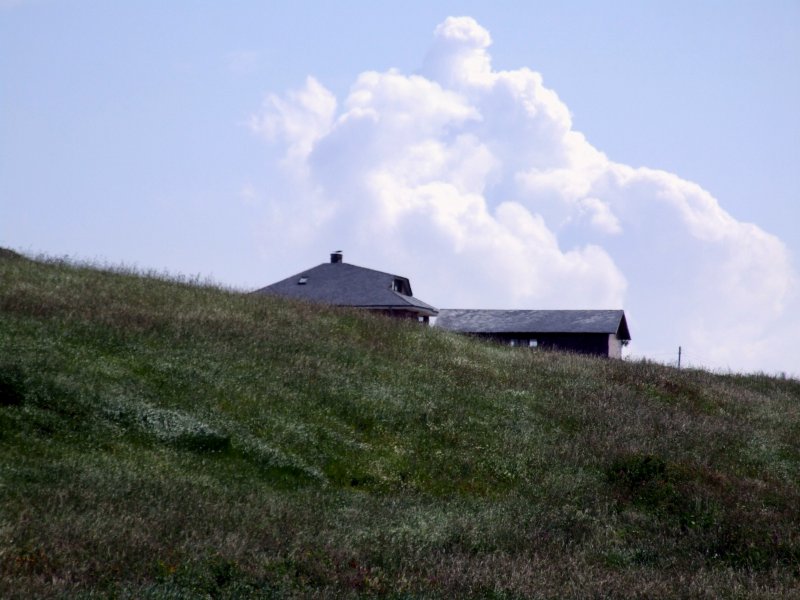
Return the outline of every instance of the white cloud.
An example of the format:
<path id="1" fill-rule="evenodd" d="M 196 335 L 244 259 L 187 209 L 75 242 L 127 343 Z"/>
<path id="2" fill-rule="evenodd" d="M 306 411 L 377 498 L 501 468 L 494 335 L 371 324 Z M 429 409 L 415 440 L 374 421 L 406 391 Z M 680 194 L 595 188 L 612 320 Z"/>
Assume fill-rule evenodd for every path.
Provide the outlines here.
<path id="1" fill-rule="evenodd" d="M 488 32 L 470 17 L 449 17 L 435 29 L 435 38 L 434 43 L 426 58 L 423 73 L 427 76 L 448 86 L 491 84 L 492 74 L 490 57 L 486 49 L 491 45 L 491 38 Z"/>
<path id="2" fill-rule="evenodd" d="M 304 89 L 288 93 L 285 99 L 271 93 L 265 100 L 261 113 L 252 117 L 250 121 L 251 130 L 271 141 L 281 140 L 287 144 L 287 159 L 296 162 L 305 160 L 313 148 L 315 143 L 329 131 L 337 106 L 336 98 L 313 77 L 308 77 Z"/>
<path id="3" fill-rule="evenodd" d="M 638 352 L 660 354 L 684 344 L 701 364 L 744 369 L 791 370 L 777 348 L 787 347 L 779 330 L 795 297 L 795 276 L 785 244 L 754 225 L 735 221 L 706 190 L 671 173 L 615 163 L 573 129 L 569 110 L 534 70 L 494 71 L 491 65 L 489 33 L 470 17 L 450 18 L 436 28 L 434 41 L 419 74 L 365 72 L 358 76 L 340 109 L 335 97 L 311 76 L 301 90 L 268 97 L 251 122 L 253 131 L 285 146 L 283 174 L 291 194 L 273 201 L 264 222 L 265 245 L 296 257 L 277 276 L 319 261 L 324 250 L 343 247 L 348 261 L 409 275 L 419 296 L 442 307 L 627 308 Z"/>

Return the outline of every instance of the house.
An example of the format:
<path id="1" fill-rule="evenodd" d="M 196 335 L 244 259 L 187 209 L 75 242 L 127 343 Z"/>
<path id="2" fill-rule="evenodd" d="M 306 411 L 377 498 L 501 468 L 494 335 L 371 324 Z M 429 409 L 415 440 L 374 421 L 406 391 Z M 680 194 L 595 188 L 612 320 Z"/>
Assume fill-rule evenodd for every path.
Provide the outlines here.
<path id="1" fill-rule="evenodd" d="M 479 310 L 441 309 L 434 326 L 452 331 L 491 339 L 507 345 L 552 349 L 617 358 L 621 358 L 621 349 L 631 338 L 623 310 Z"/>
<path id="2" fill-rule="evenodd" d="M 429 323 L 429 317 L 438 315 L 438 311 L 430 305 L 414 297 L 408 278 L 345 263 L 341 252 L 337 251 L 331 254 L 329 263 L 323 263 L 255 291 L 254 293 L 268 294 L 339 306 L 346 306 L 372 310 L 395 317 L 416 319 L 425 323 Z"/>

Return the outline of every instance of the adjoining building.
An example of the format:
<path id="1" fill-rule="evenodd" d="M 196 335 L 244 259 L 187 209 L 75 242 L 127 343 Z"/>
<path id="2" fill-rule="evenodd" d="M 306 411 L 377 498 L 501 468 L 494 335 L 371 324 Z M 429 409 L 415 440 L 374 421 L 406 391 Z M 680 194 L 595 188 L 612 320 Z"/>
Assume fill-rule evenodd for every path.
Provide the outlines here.
<path id="1" fill-rule="evenodd" d="M 435 323 L 436 327 L 460 333 L 491 339 L 506 345 L 550 349 L 616 358 L 621 358 L 621 349 L 631 338 L 623 310 L 495 310 L 441 309 Z"/>
<path id="2" fill-rule="evenodd" d="M 438 314 L 437 309 L 413 296 L 409 278 L 345 263 L 341 252 L 337 251 L 331 254 L 329 263 L 323 263 L 255 291 L 254 293 L 268 294 L 332 305 L 353 307 L 375 311 L 394 317 L 414 319 L 427 323 L 430 317 Z"/>

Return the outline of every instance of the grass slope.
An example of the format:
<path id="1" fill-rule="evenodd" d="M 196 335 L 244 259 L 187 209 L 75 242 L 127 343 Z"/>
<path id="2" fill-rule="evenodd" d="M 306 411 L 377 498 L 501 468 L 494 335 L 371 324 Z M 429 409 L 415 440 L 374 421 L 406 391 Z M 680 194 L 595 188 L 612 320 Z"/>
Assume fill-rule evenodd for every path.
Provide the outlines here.
<path id="1" fill-rule="evenodd" d="M 501 347 L 355 311 L 336 310 L 127 273 L 103 271 L 51 261 L 35 262 L 5 252 L 0 257 L 0 598 L 59 596 L 162 598 L 225 597 L 539 597 L 798 596 L 800 573 L 800 382 L 759 376 L 736 376 Z"/>

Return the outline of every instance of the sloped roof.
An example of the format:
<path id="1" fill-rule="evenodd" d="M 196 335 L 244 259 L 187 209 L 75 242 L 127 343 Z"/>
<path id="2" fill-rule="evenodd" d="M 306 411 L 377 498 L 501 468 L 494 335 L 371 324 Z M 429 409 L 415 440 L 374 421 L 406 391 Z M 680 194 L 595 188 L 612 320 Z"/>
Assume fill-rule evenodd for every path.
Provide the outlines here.
<path id="1" fill-rule="evenodd" d="M 399 310 L 409 310 L 423 315 L 434 316 L 438 311 L 430 305 L 412 296 L 410 283 L 407 278 L 342 262 L 337 263 L 324 263 L 257 290 L 253 293 L 271 294 L 334 305 L 374 309 Z M 395 291 L 397 280 L 405 293 Z"/>
<path id="2" fill-rule="evenodd" d="M 619 339 L 625 340 L 631 339 L 623 310 L 483 310 L 461 309 L 441 309 L 435 325 L 444 329 L 464 333 L 593 333 L 616 334 Z"/>

